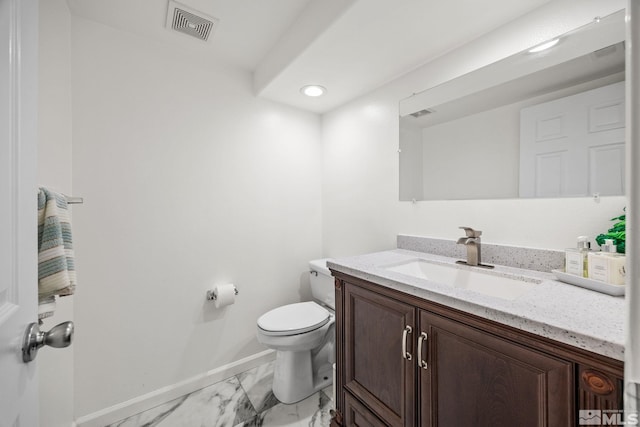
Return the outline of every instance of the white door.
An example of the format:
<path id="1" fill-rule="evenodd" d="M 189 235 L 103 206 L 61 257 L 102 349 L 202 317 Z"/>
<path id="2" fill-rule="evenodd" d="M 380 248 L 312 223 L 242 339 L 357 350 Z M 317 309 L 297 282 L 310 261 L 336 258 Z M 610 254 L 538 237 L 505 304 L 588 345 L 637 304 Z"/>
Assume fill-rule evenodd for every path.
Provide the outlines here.
<path id="1" fill-rule="evenodd" d="M 520 197 L 555 197 L 601 195 L 624 195 L 625 169 L 625 82 L 621 82 L 521 109 L 520 164 Z"/>
<path id="2" fill-rule="evenodd" d="M 36 179 L 37 75 L 37 35 L 38 17 L 37 0 L 0 0 L 0 427 L 38 427 L 37 386 L 35 361 L 27 364 L 22 361 L 22 339 L 28 324 L 37 320 L 37 184 Z"/>

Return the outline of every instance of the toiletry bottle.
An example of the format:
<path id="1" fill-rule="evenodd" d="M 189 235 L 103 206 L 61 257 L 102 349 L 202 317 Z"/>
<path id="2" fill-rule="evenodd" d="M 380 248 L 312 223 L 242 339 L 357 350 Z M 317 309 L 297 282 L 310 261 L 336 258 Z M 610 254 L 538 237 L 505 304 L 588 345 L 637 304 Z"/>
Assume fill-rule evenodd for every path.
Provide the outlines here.
<path id="1" fill-rule="evenodd" d="M 608 244 L 608 250 L 607 255 L 611 260 L 609 265 L 610 269 L 609 278 L 609 283 L 615 285 L 624 285 L 626 280 L 626 258 L 625 254 L 617 253 L 617 246 L 615 245 L 613 240 L 608 239 L 604 242 Z"/>
<path id="2" fill-rule="evenodd" d="M 566 260 L 565 271 L 568 273 L 583 277 L 588 277 L 588 254 L 590 251 L 590 244 L 588 236 L 579 236 L 578 239 L 576 248 L 570 248 L 565 250 L 565 262 Z"/>
<path id="3" fill-rule="evenodd" d="M 609 266 L 609 259 L 605 256 L 607 252 L 605 252 L 607 246 L 602 244 L 601 251 L 593 251 L 588 254 L 588 277 L 593 280 L 604 282 L 608 282 Z"/>
<path id="4" fill-rule="evenodd" d="M 625 254 L 617 254 L 617 248 L 612 239 L 606 239 L 602 247 L 602 252 L 595 252 L 596 256 L 589 255 L 589 261 L 590 277 L 595 280 L 601 281 L 613 285 L 625 285 L 626 269 L 625 265 L 626 259 Z"/>

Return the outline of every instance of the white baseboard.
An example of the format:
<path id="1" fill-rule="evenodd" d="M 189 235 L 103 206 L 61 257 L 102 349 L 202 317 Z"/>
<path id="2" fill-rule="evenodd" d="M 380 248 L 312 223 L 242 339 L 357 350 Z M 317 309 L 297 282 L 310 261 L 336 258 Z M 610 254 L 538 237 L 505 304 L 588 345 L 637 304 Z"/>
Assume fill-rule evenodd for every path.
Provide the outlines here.
<path id="1" fill-rule="evenodd" d="M 170 401 L 216 383 L 245 371 L 256 367 L 275 359 L 275 350 L 267 350 L 228 364 L 172 385 L 164 387 L 143 395 L 79 418 L 75 422 L 75 427 L 103 427 Z"/>

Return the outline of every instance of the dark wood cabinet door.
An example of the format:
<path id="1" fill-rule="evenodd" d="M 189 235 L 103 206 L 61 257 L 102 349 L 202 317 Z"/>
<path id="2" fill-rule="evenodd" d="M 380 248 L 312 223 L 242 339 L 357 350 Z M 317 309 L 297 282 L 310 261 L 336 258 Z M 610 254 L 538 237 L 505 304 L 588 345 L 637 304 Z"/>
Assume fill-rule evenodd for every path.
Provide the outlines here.
<path id="1" fill-rule="evenodd" d="M 347 393 L 345 397 L 344 424 L 346 426 L 371 427 L 386 427 L 386 425 L 380 420 L 369 410 L 356 399 Z"/>
<path id="2" fill-rule="evenodd" d="M 367 403 L 367 407 L 387 424 L 394 426 L 414 426 L 416 418 L 415 395 L 416 376 L 415 361 L 415 330 L 416 310 L 412 305 L 400 302 L 363 288 L 346 282 L 343 289 L 344 330 L 344 388 L 361 401 Z M 406 335 L 406 349 L 412 359 L 406 359 L 403 355 L 403 335 Z M 403 333 L 408 326 L 412 332 Z"/>
<path id="3" fill-rule="evenodd" d="M 466 426 L 483 427 L 569 427 L 574 426 L 574 387 L 573 374 L 574 364 L 438 315 L 420 310 L 420 327 L 416 334 L 424 332 L 428 335 L 423 350 L 423 358 L 428 362 L 427 369 L 419 368 L 420 425 L 434 427 Z"/>

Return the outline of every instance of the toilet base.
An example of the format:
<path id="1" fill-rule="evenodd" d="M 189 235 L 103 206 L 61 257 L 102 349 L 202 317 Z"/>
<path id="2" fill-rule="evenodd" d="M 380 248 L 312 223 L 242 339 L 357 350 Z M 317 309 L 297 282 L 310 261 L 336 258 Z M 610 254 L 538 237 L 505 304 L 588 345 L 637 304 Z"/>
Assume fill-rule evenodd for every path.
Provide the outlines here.
<path id="1" fill-rule="evenodd" d="M 272 388 L 274 396 L 282 403 L 289 404 L 298 402 L 310 396 L 316 392 L 332 384 L 332 365 L 328 361 L 319 367 L 314 372 L 311 352 L 307 351 L 300 352 L 278 351 L 276 357 L 275 369 Z M 313 371 L 313 375 L 309 374 Z"/>

